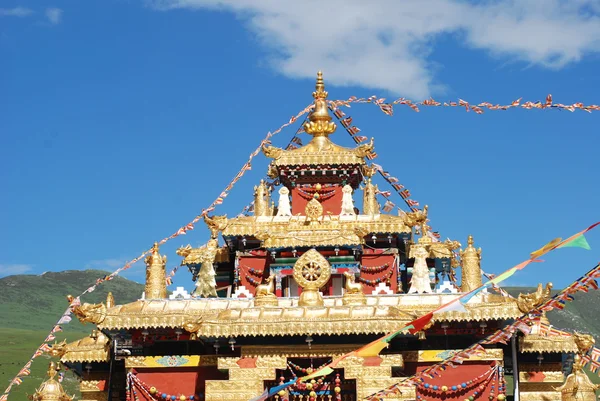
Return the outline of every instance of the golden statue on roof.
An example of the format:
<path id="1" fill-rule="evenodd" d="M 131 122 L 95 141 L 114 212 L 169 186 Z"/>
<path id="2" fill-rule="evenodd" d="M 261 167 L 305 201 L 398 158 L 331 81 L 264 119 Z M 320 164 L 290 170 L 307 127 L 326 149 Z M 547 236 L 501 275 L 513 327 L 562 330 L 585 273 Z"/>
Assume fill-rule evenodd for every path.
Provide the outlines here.
<path id="1" fill-rule="evenodd" d="M 545 288 L 543 288 L 541 283 L 539 283 L 536 291 L 532 293 L 528 294 L 522 294 L 520 293 L 517 299 L 517 303 L 519 310 L 523 313 L 528 313 L 532 310 L 540 306 L 544 302 L 550 299 L 551 295 L 552 283 L 547 283 Z"/>

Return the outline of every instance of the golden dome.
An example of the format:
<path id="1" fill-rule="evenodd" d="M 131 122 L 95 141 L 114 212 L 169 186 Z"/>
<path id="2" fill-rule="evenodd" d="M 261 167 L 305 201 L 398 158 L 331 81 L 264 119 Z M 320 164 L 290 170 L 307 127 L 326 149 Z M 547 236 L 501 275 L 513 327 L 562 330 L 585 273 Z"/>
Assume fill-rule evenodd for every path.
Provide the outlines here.
<path id="1" fill-rule="evenodd" d="M 56 364 L 52 361 L 49 366 L 48 372 L 47 372 L 49 379 L 42 383 L 33 395 L 28 398 L 34 401 L 69 401 L 73 400 L 74 396 L 70 396 L 63 390 L 62 386 L 59 382 L 54 379 L 57 373 Z"/>

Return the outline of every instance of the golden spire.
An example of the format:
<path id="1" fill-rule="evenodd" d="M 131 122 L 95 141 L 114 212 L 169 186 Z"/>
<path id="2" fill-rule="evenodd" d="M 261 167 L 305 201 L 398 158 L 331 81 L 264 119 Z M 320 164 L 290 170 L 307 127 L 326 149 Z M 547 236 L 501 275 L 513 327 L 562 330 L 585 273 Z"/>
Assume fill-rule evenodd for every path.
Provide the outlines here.
<path id="1" fill-rule="evenodd" d="M 462 273 L 461 292 L 468 292 L 482 285 L 480 260 L 481 262 L 481 248 L 477 249 L 474 246 L 473 235 L 468 235 L 468 246 L 463 252 L 461 249 L 460 253 L 462 264 Z"/>
<path id="2" fill-rule="evenodd" d="M 112 292 L 108 292 L 106 300 L 106 307 L 109 308 L 113 307 L 115 304 L 114 296 L 113 296 Z"/>
<path id="3" fill-rule="evenodd" d="M 166 282 L 166 267 L 167 257 L 163 255 L 162 257 L 159 252 L 159 245 L 155 242 L 152 249 L 152 253 L 146 257 L 145 262 L 147 267 L 146 272 L 145 299 L 162 299 L 167 297 Z"/>
<path id="4" fill-rule="evenodd" d="M 67 395 L 59 382 L 54 379 L 57 373 L 57 370 L 55 362 L 50 362 L 49 367 L 47 374 L 49 378 L 44 382 L 39 387 L 32 396 L 29 396 L 30 399 L 34 401 L 70 401 L 75 397 Z"/>
<path id="5" fill-rule="evenodd" d="M 305 132 L 316 138 L 319 137 L 325 137 L 325 138 L 336 130 L 336 124 L 333 122 L 328 110 L 327 98 L 328 94 L 325 88 L 322 72 L 320 70 L 317 74 L 315 92 L 312 93 L 315 100 L 315 106 L 313 111 L 309 117 L 309 121 L 304 126 Z"/>

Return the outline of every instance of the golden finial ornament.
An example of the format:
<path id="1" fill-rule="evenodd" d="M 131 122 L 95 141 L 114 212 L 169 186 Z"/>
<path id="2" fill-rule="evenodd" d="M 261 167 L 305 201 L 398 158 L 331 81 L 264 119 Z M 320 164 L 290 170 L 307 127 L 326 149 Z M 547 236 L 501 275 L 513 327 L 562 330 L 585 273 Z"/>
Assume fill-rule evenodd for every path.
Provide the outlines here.
<path id="1" fill-rule="evenodd" d="M 166 269 L 167 257 L 164 255 L 161 256 L 159 252 L 159 245 L 156 241 L 152 248 L 151 254 L 146 257 L 145 262 L 147 267 L 146 270 L 145 298 L 148 299 L 163 299 L 167 297 L 166 280 Z"/>
<path id="2" fill-rule="evenodd" d="M 69 396 L 64 390 L 62 386 L 55 378 L 58 369 L 55 362 L 50 362 L 48 372 L 47 370 L 48 379 L 40 385 L 40 387 L 36 390 L 34 394 L 28 397 L 30 400 L 37 401 L 69 401 L 73 400 L 74 396 Z"/>
<path id="3" fill-rule="evenodd" d="M 460 255 L 462 263 L 462 274 L 461 291 L 466 293 L 478 288 L 482 285 L 481 260 L 481 248 L 477 249 L 474 246 L 474 240 L 472 235 L 468 235 L 468 244 L 465 250 L 460 250 Z"/>
<path id="4" fill-rule="evenodd" d="M 315 89 L 312 95 L 315 100 L 314 103 L 314 109 L 309 117 L 309 121 L 304 126 L 305 132 L 311 135 L 315 138 L 322 137 L 326 138 L 336 130 L 336 124 L 333 122 L 328 110 L 327 98 L 328 94 L 325 88 L 322 71 L 318 71 Z M 325 140 L 322 144 L 325 145 Z"/>
<path id="5" fill-rule="evenodd" d="M 115 306 L 115 302 L 114 297 L 112 293 L 113 292 L 108 292 L 106 300 L 106 308 L 110 308 L 114 306 Z"/>

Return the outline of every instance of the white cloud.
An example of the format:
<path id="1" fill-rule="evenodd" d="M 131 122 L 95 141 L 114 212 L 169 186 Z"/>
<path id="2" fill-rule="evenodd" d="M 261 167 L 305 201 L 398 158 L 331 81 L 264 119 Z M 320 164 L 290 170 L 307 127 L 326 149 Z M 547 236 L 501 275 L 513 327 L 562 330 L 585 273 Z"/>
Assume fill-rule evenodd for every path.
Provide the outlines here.
<path id="1" fill-rule="evenodd" d="M 357 85 L 370 88 L 388 90 L 393 93 L 420 99 L 430 94 L 438 84 L 435 79 L 431 58 L 437 39 L 448 35 L 469 48 L 486 51 L 491 55 L 556 69 L 579 60 L 587 54 L 600 51 L 600 0 L 483 0 L 478 3 L 456 0 L 383 0 L 375 1 L 353 0 L 306 0 L 293 2 L 277 0 L 145 0 L 157 10 L 184 9 L 205 9 L 229 11 L 244 20 L 265 46 L 271 50 L 270 65 L 276 70 L 287 76 L 297 78 L 311 77 L 321 68 L 330 82 L 340 85 Z"/>
<path id="2" fill-rule="evenodd" d="M 9 9 L 4 8 L 0 8 L 0 16 L 8 16 L 25 17 L 31 15 L 33 12 L 33 10 L 27 8 L 21 7 L 17 7 Z"/>
<path id="3" fill-rule="evenodd" d="M 23 274 L 31 270 L 34 266 L 27 264 L 0 264 L 0 277 L 8 276 L 12 275 Z"/>
<path id="4" fill-rule="evenodd" d="M 51 24 L 56 25 L 60 23 L 62 19 L 62 15 L 63 11 L 59 8 L 53 8 L 55 7 L 51 8 L 47 8 L 45 12 L 45 14 L 48 20 Z"/>

